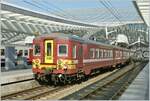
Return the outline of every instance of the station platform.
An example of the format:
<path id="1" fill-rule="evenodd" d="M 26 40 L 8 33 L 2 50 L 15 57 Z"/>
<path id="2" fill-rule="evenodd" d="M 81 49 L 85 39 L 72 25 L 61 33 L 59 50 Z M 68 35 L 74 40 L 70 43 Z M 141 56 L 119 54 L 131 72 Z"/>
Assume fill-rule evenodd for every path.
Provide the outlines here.
<path id="1" fill-rule="evenodd" d="M 119 99 L 120 100 L 149 100 L 149 65 L 148 63 L 138 75 L 128 88 L 122 95 Z"/>
<path id="2" fill-rule="evenodd" d="M 5 72 L 1 72 L 1 84 L 4 84 L 16 82 L 26 80 L 34 78 L 33 77 L 32 69 L 24 69 L 22 70 L 17 70 Z"/>

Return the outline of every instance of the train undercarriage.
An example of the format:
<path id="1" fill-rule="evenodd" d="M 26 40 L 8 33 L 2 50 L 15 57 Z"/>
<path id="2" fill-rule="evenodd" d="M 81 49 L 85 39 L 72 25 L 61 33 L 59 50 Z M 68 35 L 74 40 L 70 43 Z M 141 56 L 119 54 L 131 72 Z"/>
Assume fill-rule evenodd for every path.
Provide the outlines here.
<path id="1" fill-rule="evenodd" d="M 116 66 L 115 67 L 111 66 L 101 68 L 93 69 L 89 75 L 86 75 L 84 72 L 80 71 L 74 74 L 62 74 L 60 73 L 56 74 L 52 73 L 48 74 L 42 73 L 38 73 L 34 74 L 35 81 L 36 79 L 40 84 L 44 84 L 44 83 L 48 84 L 57 85 L 63 85 L 67 84 L 80 83 L 83 81 L 89 80 L 88 79 L 88 78 L 93 76 L 96 75 L 110 71 L 115 70 L 113 69 L 121 68 L 130 63 L 128 62 L 130 61 L 127 62 L 123 64 L 116 64 Z"/>

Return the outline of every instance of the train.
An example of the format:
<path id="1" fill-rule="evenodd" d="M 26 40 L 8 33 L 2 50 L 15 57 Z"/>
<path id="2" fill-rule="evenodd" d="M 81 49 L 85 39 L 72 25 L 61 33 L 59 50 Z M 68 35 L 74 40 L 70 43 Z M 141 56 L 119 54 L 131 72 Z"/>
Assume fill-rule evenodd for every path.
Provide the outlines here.
<path id="1" fill-rule="evenodd" d="M 0 48 L 1 58 L 1 63 L 2 71 L 5 70 L 3 71 L 7 70 L 18 69 L 16 68 L 20 69 L 21 67 L 18 68 L 17 65 L 21 63 L 18 62 L 21 60 L 23 60 L 23 58 L 26 58 L 27 61 L 26 61 L 28 65 L 32 65 L 32 56 L 33 50 L 31 46 L 27 46 L 23 45 L 24 46 L 20 45 L 2 45 L 1 50 Z M 11 63 L 12 61 L 12 65 L 10 65 L 8 66 L 7 64 Z M 23 57 L 21 58 L 18 57 Z"/>
<path id="2" fill-rule="evenodd" d="M 79 37 L 67 34 L 59 33 L 53 33 L 49 34 L 46 34 L 38 36 L 33 40 L 33 50 L 32 65 L 32 69 L 34 76 L 34 77 L 38 82 L 43 81 L 50 81 L 56 84 L 60 83 L 60 82 L 64 84 L 69 83 L 75 81 L 80 81 L 87 77 L 91 76 L 95 73 L 102 71 L 106 69 L 115 69 L 115 68 L 126 64 L 129 63 L 130 59 L 132 56 L 134 52 L 132 50 L 116 46 L 106 44 L 94 41 L 95 40 L 86 40 Z"/>

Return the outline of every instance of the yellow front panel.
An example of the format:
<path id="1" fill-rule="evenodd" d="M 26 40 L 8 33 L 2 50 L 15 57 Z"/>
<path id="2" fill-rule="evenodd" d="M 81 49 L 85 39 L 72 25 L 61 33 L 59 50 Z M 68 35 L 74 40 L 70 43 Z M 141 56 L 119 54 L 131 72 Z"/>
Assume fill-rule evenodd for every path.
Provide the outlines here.
<path id="1" fill-rule="evenodd" d="M 53 40 L 46 40 L 45 43 L 45 63 L 53 63 Z"/>

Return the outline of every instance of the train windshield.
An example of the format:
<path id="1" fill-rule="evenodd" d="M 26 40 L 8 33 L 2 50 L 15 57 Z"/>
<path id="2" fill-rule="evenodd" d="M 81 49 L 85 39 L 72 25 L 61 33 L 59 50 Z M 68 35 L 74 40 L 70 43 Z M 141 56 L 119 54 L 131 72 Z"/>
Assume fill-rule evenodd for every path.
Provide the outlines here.
<path id="1" fill-rule="evenodd" d="M 40 54 L 40 45 L 35 45 L 34 48 L 34 54 L 35 56 L 39 56 Z"/>

